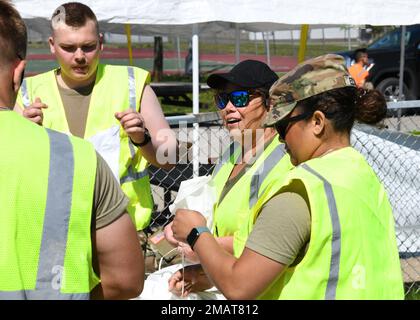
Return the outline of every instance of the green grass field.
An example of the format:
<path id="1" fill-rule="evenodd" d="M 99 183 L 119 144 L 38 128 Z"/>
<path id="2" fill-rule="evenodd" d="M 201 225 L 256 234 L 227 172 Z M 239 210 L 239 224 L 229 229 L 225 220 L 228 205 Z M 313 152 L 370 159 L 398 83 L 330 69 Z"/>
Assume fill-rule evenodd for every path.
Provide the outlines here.
<path id="1" fill-rule="evenodd" d="M 406 292 L 405 300 L 420 300 L 420 282 L 415 282 L 417 283 L 406 284 L 405 287 Z"/>

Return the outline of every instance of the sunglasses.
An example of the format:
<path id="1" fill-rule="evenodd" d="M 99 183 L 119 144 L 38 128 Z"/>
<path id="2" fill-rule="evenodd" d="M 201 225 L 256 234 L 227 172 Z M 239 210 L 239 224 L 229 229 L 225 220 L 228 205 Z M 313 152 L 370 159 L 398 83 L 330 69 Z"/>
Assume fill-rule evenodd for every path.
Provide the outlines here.
<path id="1" fill-rule="evenodd" d="M 215 95 L 215 100 L 217 107 L 221 110 L 223 110 L 227 105 L 229 101 L 237 108 L 241 108 L 247 106 L 250 100 L 251 93 L 249 91 L 243 90 L 236 90 L 238 91 L 233 91 L 229 93 L 223 92 L 221 92 Z"/>
<path id="2" fill-rule="evenodd" d="M 301 114 L 293 117 L 289 117 L 281 120 L 277 122 L 274 126 L 278 133 L 281 140 L 284 141 L 287 134 L 289 127 L 290 129 L 290 124 L 306 119 L 308 119 L 314 113 L 303 113 Z"/>

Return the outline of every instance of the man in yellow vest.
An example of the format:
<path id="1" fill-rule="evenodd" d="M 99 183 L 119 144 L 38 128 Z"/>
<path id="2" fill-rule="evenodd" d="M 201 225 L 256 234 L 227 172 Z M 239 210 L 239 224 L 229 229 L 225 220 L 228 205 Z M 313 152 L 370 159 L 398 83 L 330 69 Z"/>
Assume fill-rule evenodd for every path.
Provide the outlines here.
<path id="1" fill-rule="evenodd" d="M 55 56 L 59 64 L 59 68 L 24 80 L 18 100 L 18 104 L 15 109 L 22 112 L 25 117 L 43 126 L 80 137 L 90 141 L 107 162 L 123 190 L 130 200 L 128 211 L 135 222 L 137 231 L 149 226 L 153 204 L 147 167 L 149 163 L 159 167 L 170 168 L 175 164 L 166 163 L 157 156 L 158 150 L 162 155 L 165 150 L 170 154 L 174 154 L 177 145 L 175 137 L 164 117 L 158 99 L 149 85 L 150 76 L 147 71 L 134 67 L 105 65 L 98 62 L 103 46 L 103 37 L 99 32 L 97 18 L 89 7 L 81 3 L 73 2 L 64 4 L 55 10 L 51 18 L 52 35 L 49 39 L 50 50 Z"/>
<path id="2" fill-rule="evenodd" d="M 22 19 L 9 1 L 0 0 L 0 146 L 2 153 L 0 160 L 0 201 L 1 205 L 0 224 L 0 300 L 9 299 L 125 299 L 138 296 L 142 289 L 144 278 L 144 261 L 134 226 L 126 210 L 128 201 L 105 162 L 86 141 L 35 125 L 12 111 L 23 76 L 25 65 L 27 33 Z"/>

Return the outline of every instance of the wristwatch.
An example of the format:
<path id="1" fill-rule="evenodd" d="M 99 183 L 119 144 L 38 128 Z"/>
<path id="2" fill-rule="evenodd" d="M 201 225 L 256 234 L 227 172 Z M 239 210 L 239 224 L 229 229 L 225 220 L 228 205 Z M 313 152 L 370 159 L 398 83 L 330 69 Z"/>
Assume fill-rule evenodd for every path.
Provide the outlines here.
<path id="1" fill-rule="evenodd" d="M 142 147 L 149 143 L 151 141 L 151 137 L 149 132 L 147 128 L 145 128 L 144 137 L 144 138 L 143 142 L 139 143 L 136 143 L 130 139 L 133 144 L 138 147 Z"/>
<path id="2" fill-rule="evenodd" d="M 207 232 L 211 233 L 211 232 L 208 228 L 204 226 L 205 227 L 199 227 L 193 228 L 187 237 L 187 241 L 192 250 L 195 243 L 199 237 L 202 233 Z"/>

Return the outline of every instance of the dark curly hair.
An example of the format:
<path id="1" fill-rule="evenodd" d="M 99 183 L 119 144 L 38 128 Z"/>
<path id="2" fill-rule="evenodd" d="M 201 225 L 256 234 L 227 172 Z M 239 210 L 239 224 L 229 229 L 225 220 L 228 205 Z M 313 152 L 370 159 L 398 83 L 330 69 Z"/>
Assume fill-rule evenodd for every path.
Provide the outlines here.
<path id="1" fill-rule="evenodd" d="M 355 120 L 368 124 L 376 124 L 385 118 L 387 111 L 386 101 L 383 95 L 377 90 L 366 90 L 361 88 L 349 87 L 345 87 L 327 91 L 301 101 L 297 105 L 298 108 L 302 109 L 304 113 L 312 114 L 318 110 L 322 111 L 331 122 L 335 130 L 339 132 L 350 132 Z"/>

